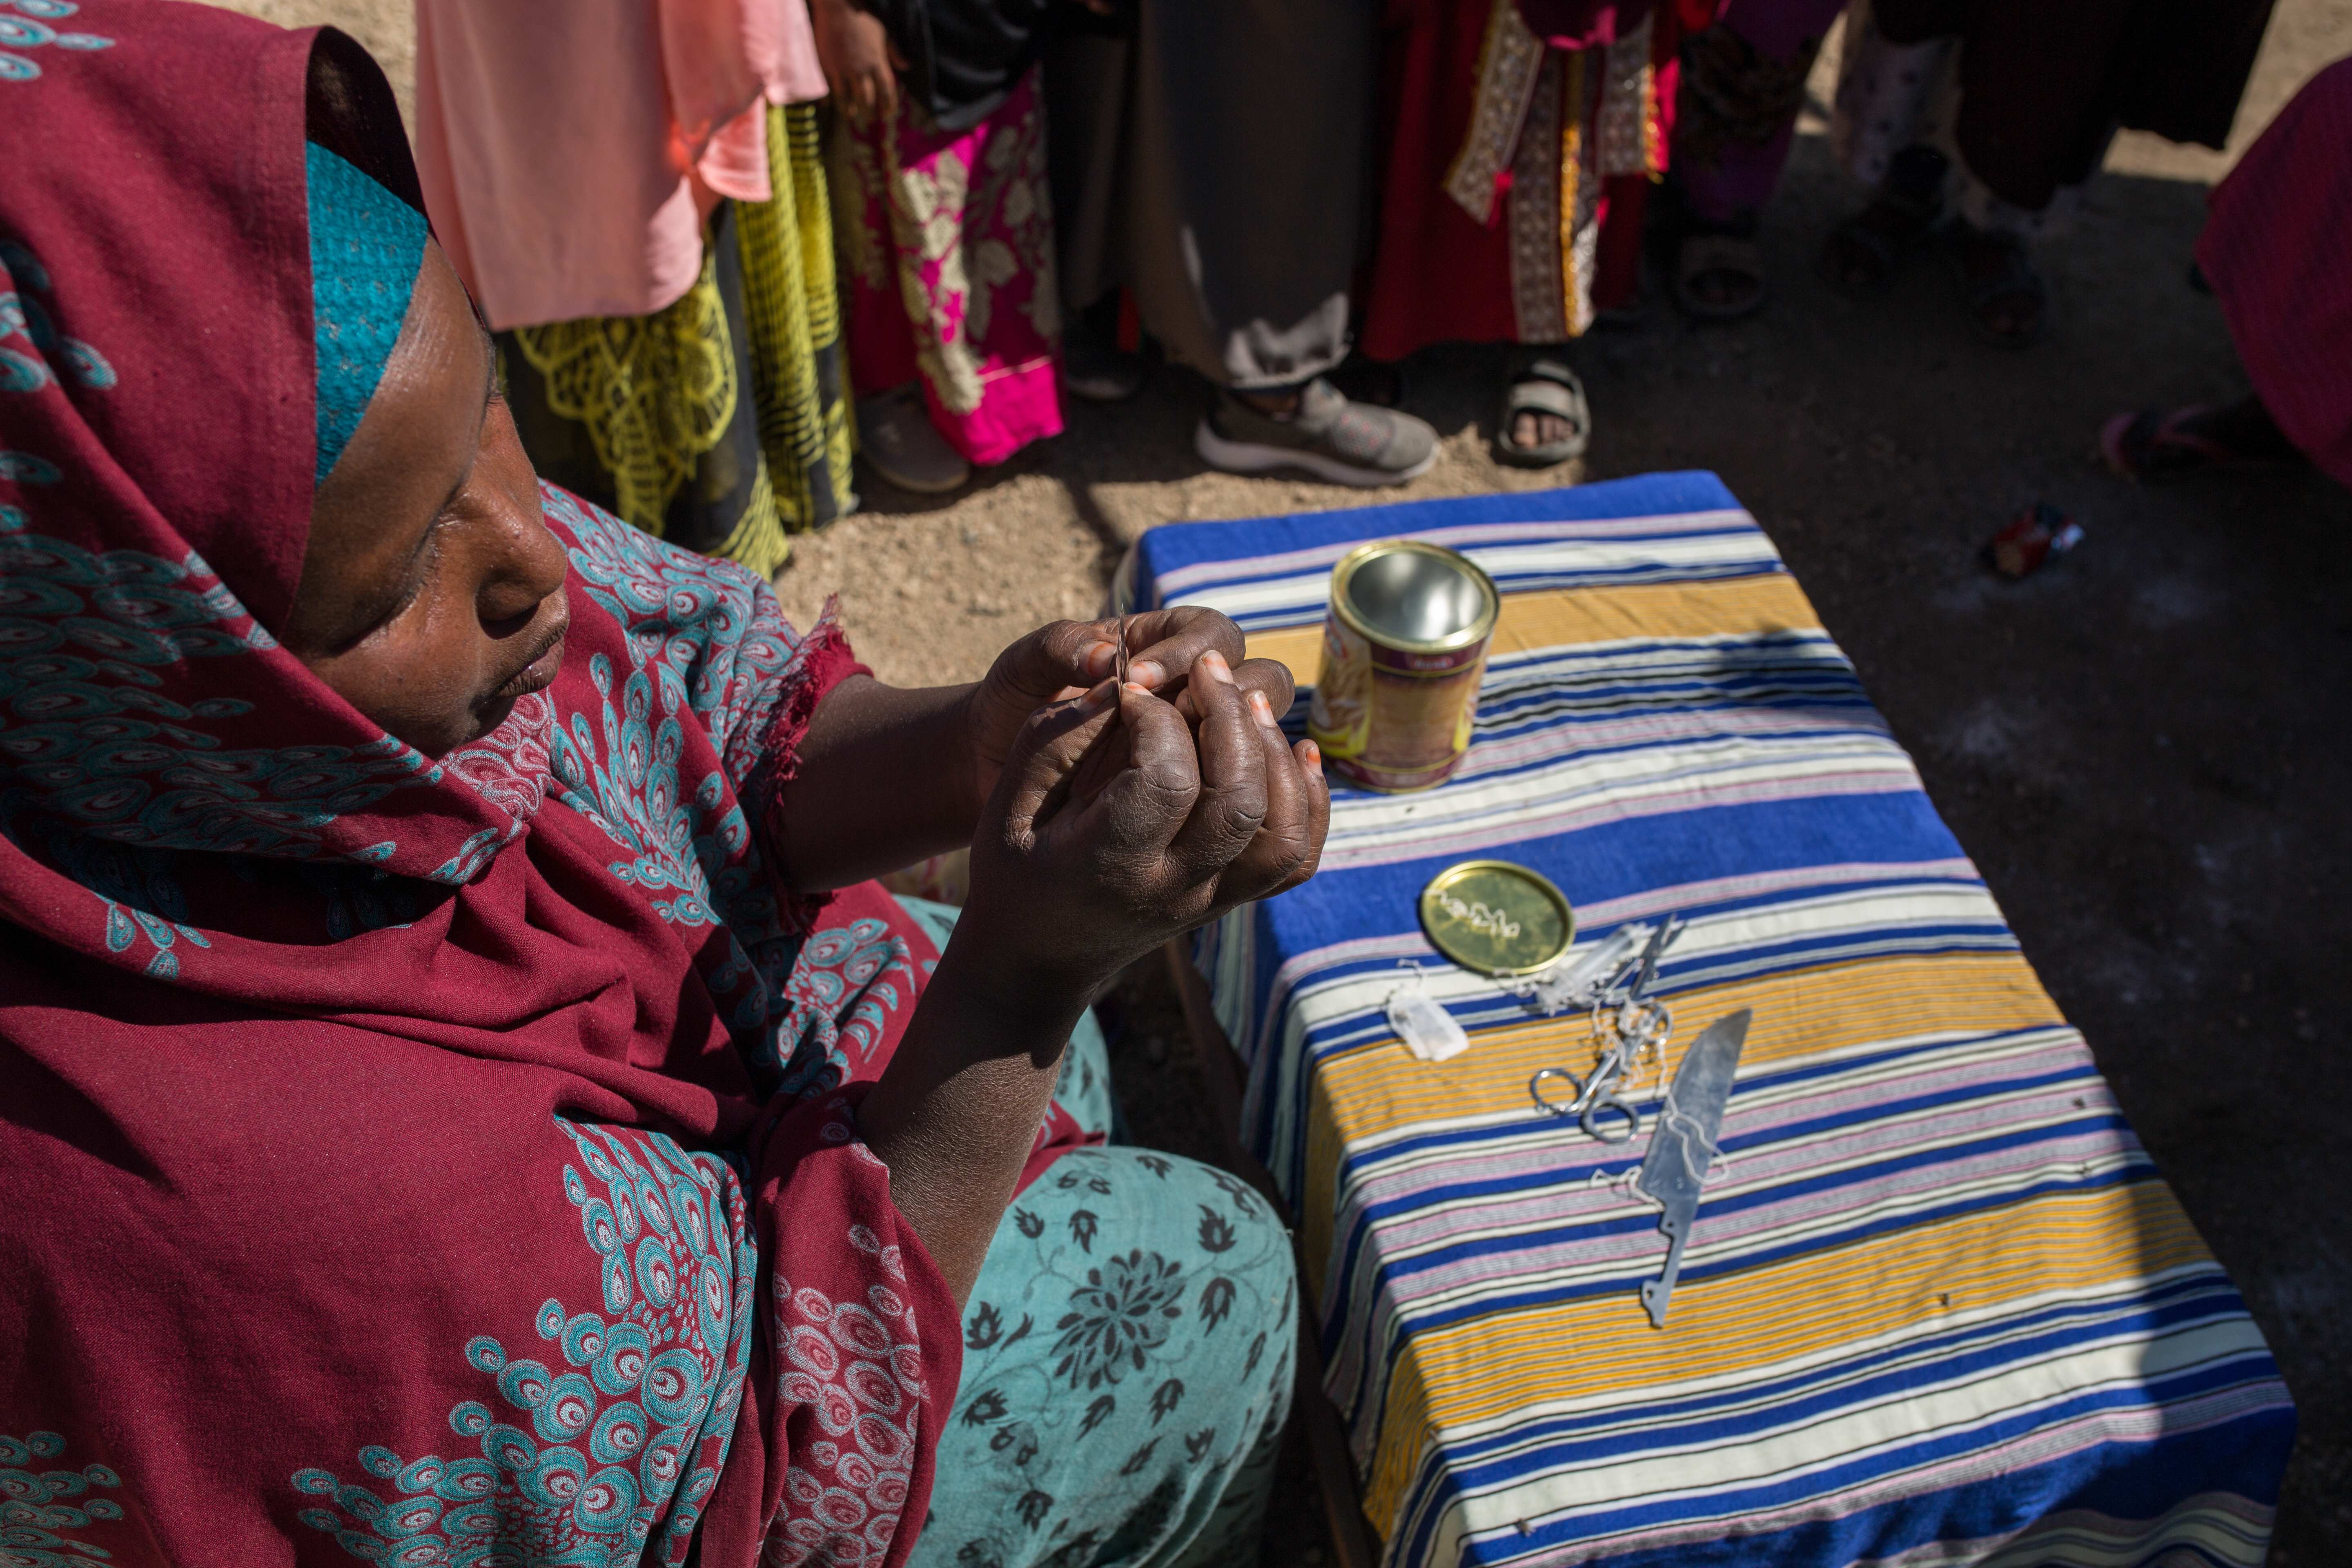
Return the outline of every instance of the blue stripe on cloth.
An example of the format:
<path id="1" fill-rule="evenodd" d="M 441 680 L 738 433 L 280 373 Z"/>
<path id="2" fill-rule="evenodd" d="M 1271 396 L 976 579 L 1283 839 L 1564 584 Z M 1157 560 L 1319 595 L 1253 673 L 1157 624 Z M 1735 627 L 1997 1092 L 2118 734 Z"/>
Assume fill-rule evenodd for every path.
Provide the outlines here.
<path id="1" fill-rule="evenodd" d="M 1332 544 L 1354 544 L 1369 539 L 1411 536 L 1425 529 L 1523 523 L 1545 524 L 1739 510 L 1739 503 L 1717 475 L 1701 470 L 1619 479 L 1567 489 L 1532 491 L 1171 526 L 1148 531 L 1137 546 L 1139 584 L 1162 581 L 1186 568 L 1211 563 L 1222 566 Z"/>

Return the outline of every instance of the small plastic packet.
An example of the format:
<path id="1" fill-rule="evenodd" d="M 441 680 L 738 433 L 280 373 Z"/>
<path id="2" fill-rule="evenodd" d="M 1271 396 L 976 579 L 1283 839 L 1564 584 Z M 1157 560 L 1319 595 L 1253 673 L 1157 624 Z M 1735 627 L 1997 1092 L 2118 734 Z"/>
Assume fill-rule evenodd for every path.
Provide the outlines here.
<path id="1" fill-rule="evenodd" d="M 1427 1062 L 1443 1062 L 1468 1048 L 1469 1041 L 1465 1031 L 1444 1006 L 1425 990 L 1420 970 L 1414 966 L 1412 982 L 1392 992 L 1386 1002 L 1386 1016 L 1406 1047 L 1415 1058 Z"/>
<path id="2" fill-rule="evenodd" d="M 2011 579 L 2021 579 L 2054 558 L 2073 551 L 2084 538 L 2083 528 L 2061 510 L 2048 502 L 2037 501 L 2022 510 L 1984 547 L 1983 557 L 1996 571 Z"/>

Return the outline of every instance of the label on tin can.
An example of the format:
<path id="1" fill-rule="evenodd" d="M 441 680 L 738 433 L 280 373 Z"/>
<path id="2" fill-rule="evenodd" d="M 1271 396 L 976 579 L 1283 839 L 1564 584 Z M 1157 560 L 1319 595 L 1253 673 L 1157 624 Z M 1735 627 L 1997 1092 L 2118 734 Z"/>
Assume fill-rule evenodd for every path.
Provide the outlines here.
<path id="1" fill-rule="evenodd" d="M 1383 792 L 1416 789 L 1440 783 L 1454 771 L 1469 745 L 1486 649 L 1483 644 L 1441 655 L 1417 654 L 1374 646 L 1333 616 L 1326 620 L 1323 662 L 1310 710 L 1309 733 L 1342 778 Z"/>
<path id="2" fill-rule="evenodd" d="M 1345 760 L 1362 753 L 1368 737 L 1372 667 L 1369 640 L 1344 625 L 1336 611 L 1327 615 L 1324 629 L 1322 660 L 1310 708 L 1309 734 L 1328 759 Z"/>

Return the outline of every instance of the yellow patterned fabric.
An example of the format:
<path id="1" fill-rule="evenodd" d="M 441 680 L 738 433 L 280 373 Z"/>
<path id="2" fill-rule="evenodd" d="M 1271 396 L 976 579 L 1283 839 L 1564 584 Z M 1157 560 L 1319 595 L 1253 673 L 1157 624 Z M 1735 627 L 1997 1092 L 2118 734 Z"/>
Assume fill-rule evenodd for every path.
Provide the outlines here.
<path id="1" fill-rule="evenodd" d="M 668 504 L 700 456 L 715 445 L 735 413 L 740 386 L 712 252 L 707 246 L 701 274 L 685 295 L 665 309 L 642 317 L 601 317 L 520 328 L 514 335 L 530 363 L 545 380 L 548 402 L 555 412 L 585 425 L 614 483 L 619 516 L 659 536 Z"/>
<path id="2" fill-rule="evenodd" d="M 750 393 L 759 437 L 751 472 L 719 488 L 742 499 L 723 539 L 688 542 L 768 575 L 790 559 L 789 533 L 827 523 L 856 505 L 848 487 L 852 446 L 828 205 L 813 106 L 769 109 L 767 140 L 773 195 L 769 202 L 735 204 L 731 258 L 721 258 L 722 231 L 708 230 L 702 272 L 683 298 L 649 316 L 593 318 L 516 329 L 513 340 L 542 382 L 549 410 L 584 427 L 612 483 L 614 511 L 656 536 L 665 534 L 673 504 L 702 463 L 728 457 L 721 446 Z"/>
<path id="3" fill-rule="evenodd" d="M 855 509 L 856 499 L 849 488 L 854 445 L 829 202 L 816 110 L 813 104 L 770 110 L 767 138 L 774 196 L 770 203 L 739 208 L 740 238 L 760 438 L 781 516 L 794 531 L 815 528 Z"/>

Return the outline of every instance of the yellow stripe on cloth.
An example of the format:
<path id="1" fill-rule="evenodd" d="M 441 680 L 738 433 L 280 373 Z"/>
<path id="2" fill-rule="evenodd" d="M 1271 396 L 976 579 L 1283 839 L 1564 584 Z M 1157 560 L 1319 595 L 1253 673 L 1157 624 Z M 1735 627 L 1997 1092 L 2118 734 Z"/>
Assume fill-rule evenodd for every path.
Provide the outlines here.
<path id="1" fill-rule="evenodd" d="M 1424 1446 L 1448 1430 L 1525 1413 L 1549 1401 L 1597 1401 L 1612 1394 L 1796 1363 L 1954 1314 L 1974 1315 L 2030 1297 L 2098 1290 L 2210 1261 L 2210 1255 L 2167 1186 L 2151 1179 L 2115 1187 L 2058 1192 L 1763 1267 L 1677 1284 L 1669 1328 L 1654 1331 L 1632 1291 L 1477 1319 L 1416 1335 L 1390 1379 L 1381 1430 L 1423 1438 L 1381 1443 L 1365 1496 L 1366 1515 L 1388 1534 L 1408 1493 Z"/>
<path id="2" fill-rule="evenodd" d="M 1739 1061 L 1744 1073 L 1840 1048 L 1937 1032 L 1998 1032 L 2063 1024 L 2062 1016 L 2022 956 L 2001 953 L 1867 959 L 1672 994 L 1678 1032 L 1746 1006 L 1756 1011 Z M 1425 1122 L 1531 1110 L 1528 1081 L 1538 1068 L 1565 1065 L 1580 1074 L 1591 1062 L 1591 1025 L 1583 1013 L 1474 1031 L 1470 1048 L 1438 1065 L 1418 1061 L 1392 1040 L 1318 1062 L 1311 1085 L 1301 1229 L 1309 1288 L 1318 1299 L 1326 1288 L 1343 1149 Z"/>
<path id="3" fill-rule="evenodd" d="M 1794 578 L 1781 572 L 1725 580 L 1528 591 L 1504 595 L 1491 652 L 1493 656 L 1521 654 L 1549 647 L 1624 640 L 1770 635 L 1794 629 L 1819 629 L 1820 618 Z M 1276 659 L 1289 668 L 1300 684 L 1312 684 L 1319 671 L 1322 629 L 1318 623 L 1259 631 L 1247 637 L 1246 656 Z"/>

